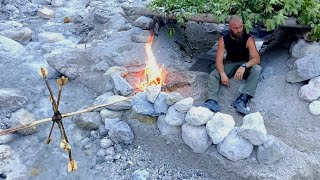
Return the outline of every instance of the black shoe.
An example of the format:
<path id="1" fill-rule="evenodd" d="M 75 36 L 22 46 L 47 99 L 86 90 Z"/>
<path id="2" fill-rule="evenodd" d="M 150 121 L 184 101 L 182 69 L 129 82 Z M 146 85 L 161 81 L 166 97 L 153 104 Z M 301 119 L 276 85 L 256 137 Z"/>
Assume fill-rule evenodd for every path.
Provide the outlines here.
<path id="1" fill-rule="evenodd" d="M 253 97 L 251 96 L 246 94 L 242 94 L 232 103 L 232 107 L 234 107 L 237 111 L 238 112 L 244 115 L 250 114 L 249 113 L 249 111 L 247 107 L 248 101 Z"/>
<path id="2" fill-rule="evenodd" d="M 212 99 L 209 99 L 204 103 L 203 107 L 205 107 L 209 109 L 214 112 L 218 112 L 221 111 L 221 107 L 218 105 L 217 101 L 216 101 Z"/>

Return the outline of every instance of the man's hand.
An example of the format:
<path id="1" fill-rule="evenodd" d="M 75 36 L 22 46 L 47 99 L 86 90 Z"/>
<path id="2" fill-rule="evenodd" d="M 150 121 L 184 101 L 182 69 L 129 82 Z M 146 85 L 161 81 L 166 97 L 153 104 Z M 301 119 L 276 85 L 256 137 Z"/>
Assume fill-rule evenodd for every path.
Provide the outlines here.
<path id="1" fill-rule="evenodd" d="M 228 87 L 230 86 L 229 80 L 228 76 L 224 73 L 220 74 L 222 84 Z"/>
<path id="2" fill-rule="evenodd" d="M 245 68 L 241 66 L 240 66 L 236 72 L 234 76 L 234 79 L 239 80 L 243 79 L 243 75 L 245 71 Z"/>

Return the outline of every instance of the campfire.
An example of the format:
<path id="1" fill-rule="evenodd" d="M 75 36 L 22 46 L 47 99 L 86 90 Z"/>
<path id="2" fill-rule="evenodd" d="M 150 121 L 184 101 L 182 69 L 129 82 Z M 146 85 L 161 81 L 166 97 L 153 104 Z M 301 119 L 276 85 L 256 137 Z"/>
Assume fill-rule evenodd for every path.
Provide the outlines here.
<path id="1" fill-rule="evenodd" d="M 140 77 L 140 83 L 139 83 L 135 86 L 137 87 L 139 91 L 146 91 L 147 87 L 152 86 L 156 86 L 158 85 L 163 86 L 165 81 L 165 76 L 166 72 L 164 68 L 164 66 L 160 66 L 157 62 L 155 57 L 152 51 L 152 44 L 154 37 L 154 35 L 151 35 L 148 39 L 148 40 L 145 46 L 146 53 L 146 57 L 145 62 L 146 66 L 144 70 L 144 74 L 143 77 Z"/>

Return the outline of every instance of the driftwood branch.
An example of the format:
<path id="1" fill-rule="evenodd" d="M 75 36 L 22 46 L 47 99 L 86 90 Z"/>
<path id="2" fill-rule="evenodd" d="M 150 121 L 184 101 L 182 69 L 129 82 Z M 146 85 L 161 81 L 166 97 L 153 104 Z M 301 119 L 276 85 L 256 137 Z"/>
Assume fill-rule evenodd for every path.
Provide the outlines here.
<path id="1" fill-rule="evenodd" d="M 15 132 L 21 130 L 35 126 L 40 124 L 45 123 L 52 121 L 52 118 L 46 118 L 44 119 L 38 120 L 34 122 L 27 124 L 16 127 L 11 128 L 0 131 L 0 136 Z M 65 114 L 62 114 L 62 118 L 64 118 L 72 116 L 83 113 L 88 112 L 90 112 L 94 110 L 102 107 L 106 107 L 120 102 L 126 101 L 131 99 L 133 97 L 129 97 L 118 101 L 115 101 L 111 103 L 102 104 L 94 106 L 81 110 L 78 111 Z"/>
<path id="2" fill-rule="evenodd" d="M 148 8 L 144 7 L 136 7 L 122 6 L 122 10 L 123 9 L 126 16 L 132 16 L 136 15 L 143 16 L 148 16 L 165 17 L 169 19 L 176 19 L 178 18 L 174 15 L 166 15 L 166 16 L 162 13 L 158 11 L 152 10 Z M 214 15 L 210 14 L 206 14 L 202 13 L 203 14 L 196 14 L 191 17 L 184 17 L 184 20 L 187 21 L 191 21 L 207 23 L 220 23 Z M 301 24 L 298 23 L 296 18 L 294 17 L 289 17 L 289 18 L 285 20 L 285 24 L 281 26 L 284 27 L 303 28 L 310 28 L 309 26 Z M 227 19 L 224 23 L 228 23 Z"/>

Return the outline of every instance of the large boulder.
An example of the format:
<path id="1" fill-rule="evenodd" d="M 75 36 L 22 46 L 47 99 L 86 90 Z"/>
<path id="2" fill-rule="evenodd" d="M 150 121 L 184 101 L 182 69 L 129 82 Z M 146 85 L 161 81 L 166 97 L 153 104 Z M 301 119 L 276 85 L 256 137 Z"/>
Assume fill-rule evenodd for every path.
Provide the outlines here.
<path id="1" fill-rule="evenodd" d="M 316 41 L 308 42 L 303 39 L 300 39 L 297 44 L 294 45 L 292 51 L 292 57 L 297 58 L 297 59 L 302 58 L 310 54 L 315 54 L 320 55 L 320 46 Z"/>
<path id="2" fill-rule="evenodd" d="M 24 125 L 35 122 L 36 120 L 35 116 L 31 113 L 25 110 L 25 109 L 21 109 L 12 114 L 12 115 L 10 119 L 11 123 L 11 127 L 15 127 L 19 126 Z M 33 134 L 37 132 L 37 126 L 32 126 L 32 127 L 25 129 L 17 131 L 19 133 L 23 135 L 28 135 Z"/>
<path id="3" fill-rule="evenodd" d="M 232 116 L 231 115 L 225 114 L 219 112 L 215 114 L 214 115 L 208 122 L 207 121 L 206 128 L 207 132 L 209 136 L 213 142 L 213 144 L 218 144 L 222 142 L 229 134 L 233 129 L 235 125 L 235 122 Z"/>
<path id="4" fill-rule="evenodd" d="M 212 144 L 212 142 L 207 134 L 205 126 L 195 126 L 189 125 L 190 124 L 186 123 L 181 126 L 182 131 L 182 138 L 187 145 L 191 148 L 193 152 L 198 153 L 202 153 L 206 151 Z"/>
<path id="5" fill-rule="evenodd" d="M 204 125 L 211 119 L 214 114 L 213 112 L 208 109 L 204 107 L 191 107 L 187 113 L 185 119 L 188 124 L 195 126 L 199 126 Z"/>
<path id="6" fill-rule="evenodd" d="M 28 100 L 26 96 L 24 96 L 20 90 L 7 88 L 5 89 L 0 89 L 0 113 L 10 113 L 23 107 L 24 105 Z"/>
<path id="7" fill-rule="evenodd" d="M 306 101 L 310 102 L 316 100 L 320 97 L 320 76 L 317 77 L 312 79 L 311 79 L 308 84 L 301 87 L 299 91 L 299 98 Z"/>
<path id="8" fill-rule="evenodd" d="M 265 127 L 263 118 L 259 112 L 255 112 L 257 113 L 252 113 L 245 116 L 244 115 L 243 122 L 243 123 L 239 130 L 239 135 L 248 140 L 254 145 L 260 145 L 264 143 L 267 139 L 267 132 Z"/>
<path id="9" fill-rule="evenodd" d="M 133 25 L 140 28 L 145 30 L 149 30 L 153 28 L 154 26 L 154 20 L 151 18 L 145 16 L 141 16 L 133 22 Z"/>
<path id="10" fill-rule="evenodd" d="M 247 140 L 238 135 L 238 132 L 239 128 L 237 127 L 235 127 L 230 133 L 223 141 L 224 142 L 219 143 L 217 147 L 218 152 L 229 160 L 236 161 L 250 157 L 251 154 L 253 150 L 253 145 Z"/>
<path id="11" fill-rule="evenodd" d="M 318 76 L 320 76 L 320 63 L 319 58 L 320 60 L 320 54 L 309 54 L 295 61 L 294 64 L 293 70 L 289 71 L 287 75 L 287 81 L 291 83 L 300 82 L 314 78 Z"/>

